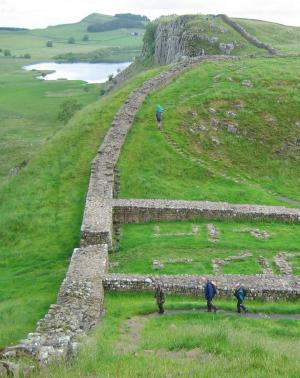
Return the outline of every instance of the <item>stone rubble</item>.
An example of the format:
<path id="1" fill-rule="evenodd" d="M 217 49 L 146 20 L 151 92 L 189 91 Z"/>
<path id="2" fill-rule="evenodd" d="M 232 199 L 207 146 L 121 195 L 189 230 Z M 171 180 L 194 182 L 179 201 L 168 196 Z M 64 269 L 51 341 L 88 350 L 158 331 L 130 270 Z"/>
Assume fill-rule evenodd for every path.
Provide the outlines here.
<path id="1" fill-rule="evenodd" d="M 246 259 L 249 257 L 252 257 L 252 253 L 248 252 L 241 252 L 240 254 L 233 256 L 229 256 L 223 259 L 217 258 L 212 260 L 212 265 L 214 273 L 214 274 L 219 275 L 223 274 L 222 273 L 221 271 L 223 266 L 233 261 L 238 261 Z"/>
<path id="2" fill-rule="evenodd" d="M 211 242 L 215 243 L 219 241 L 219 231 L 217 227 L 213 224 L 208 224 L 206 225 L 208 236 L 208 240 Z"/>
<path id="3" fill-rule="evenodd" d="M 257 260 L 262 269 L 262 274 L 271 275 L 273 274 L 273 271 L 268 261 L 265 257 L 259 255 L 258 260 Z"/>

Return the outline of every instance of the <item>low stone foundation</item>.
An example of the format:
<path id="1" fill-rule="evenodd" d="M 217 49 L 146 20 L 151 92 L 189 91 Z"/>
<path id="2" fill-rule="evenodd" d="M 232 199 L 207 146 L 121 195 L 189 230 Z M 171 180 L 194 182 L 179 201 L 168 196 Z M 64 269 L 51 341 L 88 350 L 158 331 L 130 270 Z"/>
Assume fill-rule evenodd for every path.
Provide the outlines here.
<path id="1" fill-rule="evenodd" d="M 231 204 L 223 202 L 195 201 L 173 200 L 155 200 L 133 199 L 116 199 L 112 201 L 113 207 L 113 214 L 114 222 L 122 224 L 127 223 L 141 223 L 153 221 L 193 220 L 201 218 L 208 219 L 238 219 L 261 220 L 275 220 L 294 223 L 300 222 L 300 209 L 288 208 L 280 206 L 247 205 Z"/>
<path id="2" fill-rule="evenodd" d="M 300 298 L 300 277 L 282 277 L 274 275 L 264 275 L 248 276 L 232 275 L 210 276 L 206 276 L 215 281 L 217 285 L 218 293 L 218 297 L 232 298 L 233 293 L 237 283 L 241 283 L 247 291 L 247 298 L 256 299 L 272 300 L 285 299 L 291 299 Z M 154 291 L 157 284 L 161 286 L 166 293 L 171 294 L 194 296 L 203 296 L 203 290 L 204 276 L 178 275 L 165 275 L 161 276 L 149 275 L 125 274 L 110 274 L 105 277 L 103 282 L 105 290 L 110 291 Z"/>

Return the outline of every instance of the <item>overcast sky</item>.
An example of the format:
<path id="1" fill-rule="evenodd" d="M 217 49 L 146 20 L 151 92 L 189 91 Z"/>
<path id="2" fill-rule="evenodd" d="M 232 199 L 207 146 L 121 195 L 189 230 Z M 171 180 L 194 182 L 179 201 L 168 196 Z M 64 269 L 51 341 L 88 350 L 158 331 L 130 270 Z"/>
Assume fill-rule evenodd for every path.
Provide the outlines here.
<path id="1" fill-rule="evenodd" d="M 37 0 L 0 0 L 0 26 L 13 26 L 33 28 L 65 23 L 77 22 L 89 14 L 94 12 L 106 14 L 111 14 L 128 12 L 146 15 L 152 19 L 159 17 L 159 15 L 197 13 L 212 14 L 225 13 L 230 16 L 237 17 L 252 18 L 282 23 L 288 25 L 300 26 L 300 0 L 187 0 L 150 0 L 146 1 L 130 0 L 114 0 L 110 1 L 92 0 L 53 0 L 49 1 Z"/>

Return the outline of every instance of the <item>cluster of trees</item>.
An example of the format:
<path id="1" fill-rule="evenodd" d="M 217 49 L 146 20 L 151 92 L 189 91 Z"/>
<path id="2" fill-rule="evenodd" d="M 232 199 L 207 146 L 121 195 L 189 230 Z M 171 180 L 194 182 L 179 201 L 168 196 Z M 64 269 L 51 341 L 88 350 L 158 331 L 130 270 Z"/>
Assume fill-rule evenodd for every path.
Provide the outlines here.
<path id="1" fill-rule="evenodd" d="M 144 23 L 150 20 L 145 16 L 136 15 L 128 13 L 127 13 L 125 14 L 116 14 L 113 20 L 103 23 L 95 23 L 88 26 L 87 31 L 90 32 L 101 32 L 119 29 L 122 28 L 145 28 Z"/>
<path id="2" fill-rule="evenodd" d="M 7 31 L 11 32 L 18 31 L 24 31 L 29 30 L 25 28 L 9 27 L 0 27 L 0 31 Z"/>
<path id="3" fill-rule="evenodd" d="M 9 49 L 4 49 L 0 48 L 0 55 L 2 52 L 3 56 L 8 57 L 20 58 L 29 59 L 31 58 L 31 55 L 28 53 L 24 53 L 26 54 L 18 56 L 14 55 L 14 57 Z"/>

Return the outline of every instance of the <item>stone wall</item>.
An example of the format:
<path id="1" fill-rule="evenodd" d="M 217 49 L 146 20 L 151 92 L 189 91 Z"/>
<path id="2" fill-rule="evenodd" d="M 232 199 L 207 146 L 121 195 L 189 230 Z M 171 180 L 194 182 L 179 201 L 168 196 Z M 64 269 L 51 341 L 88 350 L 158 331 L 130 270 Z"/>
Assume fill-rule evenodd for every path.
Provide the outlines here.
<path id="1" fill-rule="evenodd" d="M 61 285 L 56 304 L 50 306 L 49 310 L 45 317 L 39 321 L 36 331 L 28 335 L 26 339 L 21 341 L 18 345 L 6 349 L 0 356 L 5 359 L 17 357 L 26 354 L 35 356 L 41 364 L 45 364 L 54 357 L 59 358 L 67 358 L 71 356 L 75 353 L 77 344 L 76 337 L 94 326 L 99 319 L 103 310 L 103 304 L 104 294 L 102 280 L 107 271 L 108 262 L 107 245 L 94 245 L 84 248 L 75 249 L 72 257 L 66 277 Z"/>
<path id="2" fill-rule="evenodd" d="M 300 294 L 300 277 L 291 277 L 293 276 L 284 277 L 273 275 L 239 276 L 241 275 L 223 275 L 219 276 L 204 276 L 216 281 L 219 297 L 232 297 L 236 284 L 241 283 L 247 291 L 247 297 L 254 299 L 256 298 L 268 300 L 289 299 L 299 298 Z M 108 274 L 104 280 L 104 286 L 106 291 L 153 291 L 158 283 L 165 292 L 171 294 L 184 295 L 203 296 L 203 276 L 180 275 L 172 276 L 163 275 L 159 276 L 151 275 L 125 274 Z"/>
<path id="3" fill-rule="evenodd" d="M 242 205 L 217 202 L 201 201 L 165 200 L 115 199 L 113 202 L 113 214 L 114 222 L 119 223 L 140 223 L 152 221 L 194 220 L 198 218 L 217 219 L 240 219 L 263 220 L 278 220 L 286 222 L 300 222 L 300 209 L 296 209 L 277 206 L 249 205 Z"/>
<path id="4" fill-rule="evenodd" d="M 261 48 L 266 50 L 272 55 L 278 54 L 277 53 L 277 51 L 271 46 L 260 41 L 255 37 L 248 32 L 240 25 L 224 14 L 223 14 L 218 15 L 222 18 L 222 20 L 234 29 L 240 34 L 248 41 L 258 48 Z"/>

